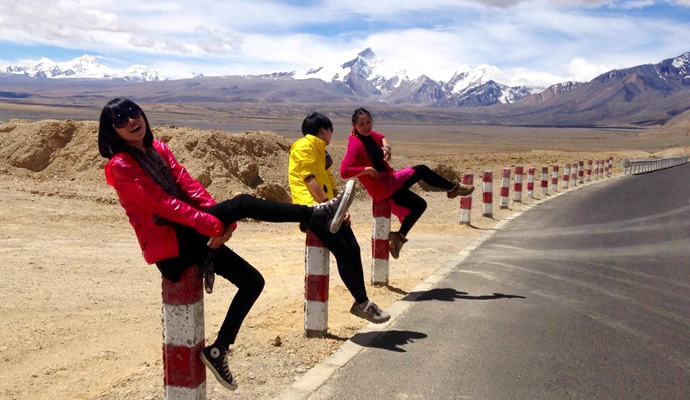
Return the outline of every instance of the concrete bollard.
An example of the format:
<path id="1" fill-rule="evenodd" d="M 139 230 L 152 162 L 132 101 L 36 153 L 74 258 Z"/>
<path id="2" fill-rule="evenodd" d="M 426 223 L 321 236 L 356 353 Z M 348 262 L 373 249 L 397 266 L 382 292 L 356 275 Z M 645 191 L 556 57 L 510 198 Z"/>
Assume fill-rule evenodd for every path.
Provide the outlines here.
<path id="1" fill-rule="evenodd" d="M 185 269 L 177 283 L 162 277 L 162 298 L 163 352 L 165 395 L 166 400 L 206 400 L 206 368 L 198 355 L 205 346 L 203 290 L 203 279 L 196 266 Z"/>
<path id="2" fill-rule="evenodd" d="M 568 189 L 569 185 L 570 165 L 569 163 L 566 163 L 564 167 L 564 171 L 562 183 L 562 188 L 567 189 Z"/>
<path id="3" fill-rule="evenodd" d="M 304 328 L 305 336 L 310 338 L 323 336 L 327 333 L 328 314 L 329 280 L 330 253 L 323 243 L 309 229 L 306 234 L 305 259 L 305 289 L 304 312 Z"/>
<path id="4" fill-rule="evenodd" d="M 557 192 L 558 190 L 558 186 L 559 166 L 557 165 L 553 165 L 552 168 L 552 180 L 551 185 L 552 191 Z"/>
<path id="5" fill-rule="evenodd" d="M 493 182 L 492 171 L 484 171 L 482 179 L 483 179 L 483 205 L 482 203 L 483 211 L 483 216 L 488 217 L 493 217 Z"/>
<path id="6" fill-rule="evenodd" d="M 542 166 L 541 177 L 541 192 L 542 196 L 544 196 L 548 195 L 548 167 L 546 166 Z"/>
<path id="7" fill-rule="evenodd" d="M 515 167 L 514 187 L 513 196 L 513 202 L 522 202 L 522 180 L 524 173 L 524 167 L 519 165 Z"/>
<path id="8" fill-rule="evenodd" d="M 470 225 L 471 221 L 472 195 L 460 197 L 460 224 Z M 473 173 L 464 173 L 462 177 L 462 183 L 468 185 L 473 185 Z"/>
<path id="9" fill-rule="evenodd" d="M 594 160 L 594 170 L 593 168 L 594 176 L 594 180 L 598 180 L 599 178 L 599 160 Z"/>
<path id="10" fill-rule="evenodd" d="M 602 180 L 604 177 L 604 160 L 599 160 L 599 171 L 598 169 L 599 176 Z"/>
<path id="11" fill-rule="evenodd" d="M 391 225 L 391 212 L 389 200 L 385 200 L 378 202 L 374 202 L 372 209 L 373 213 L 372 250 L 371 283 L 375 285 L 387 285 L 389 282 L 389 252 L 388 248 Z"/>
<path id="12" fill-rule="evenodd" d="M 534 180 L 535 168 L 533 167 L 529 167 L 528 169 L 527 184 L 527 190 L 526 195 L 531 198 L 534 198 Z"/>
<path id="13" fill-rule="evenodd" d="M 507 168 L 503 168 L 502 174 L 502 178 L 500 192 L 500 209 L 507 209 L 509 206 L 508 201 L 509 203 L 509 195 L 510 173 L 510 168 L 505 167 Z"/>
<path id="14" fill-rule="evenodd" d="M 586 180 L 587 182 L 591 182 L 592 180 L 592 168 L 593 162 L 592 160 L 588 160 L 587 163 L 587 173 Z"/>
<path id="15" fill-rule="evenodd" d="M 578 160 L 578 174 L 579 182 L 580 184 L 584 184 L 584 160 L 580 160 L 579 162 Z"/>
<path id="16" fill-rule="evenodd" d="M 607 175 L 607 177 L 610 177 L 612 173 L 613 165 L 613 156 L 610 156 L 608 160 Z"/>
<path id="17" fill-rule="evenodd" d="M 570 184 L 573 188 L 577 186 L 577 182 L 578 164 L 577 162 L 572 162 L 571 165 Z"/>

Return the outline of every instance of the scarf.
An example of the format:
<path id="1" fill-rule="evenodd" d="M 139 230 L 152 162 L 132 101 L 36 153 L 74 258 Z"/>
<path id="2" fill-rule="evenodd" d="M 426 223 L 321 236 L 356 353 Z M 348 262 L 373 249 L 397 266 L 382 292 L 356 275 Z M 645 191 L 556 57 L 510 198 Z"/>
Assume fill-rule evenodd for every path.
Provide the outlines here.
<path id="1" fill-rule="evenodd" d="M 177 198 L 183 201 L 184 194 L 177 184 L 171 171 L 164 159 L 160 155 L 155 148 L 150 146 L 145 147 L 146 153 L 135 147 L 129 147 L 128 151 L 146 174 L 168 194 Z M 160 216 L 154 214 L 154 220 L 157 225 L 163 225 L 171 223 Z"/>
<path id="2" fill-rule="evenodd" d="M 386 172 L 386 167 L 385 162 L 383 158 L 383 151 L 374 140 L 371 136 L 364 136 L 356 132 L 355 131 L 355 135 L 360 139 L 364 146 L 367 152 L 370 161 L 375 170 L 379 172 Z"/>

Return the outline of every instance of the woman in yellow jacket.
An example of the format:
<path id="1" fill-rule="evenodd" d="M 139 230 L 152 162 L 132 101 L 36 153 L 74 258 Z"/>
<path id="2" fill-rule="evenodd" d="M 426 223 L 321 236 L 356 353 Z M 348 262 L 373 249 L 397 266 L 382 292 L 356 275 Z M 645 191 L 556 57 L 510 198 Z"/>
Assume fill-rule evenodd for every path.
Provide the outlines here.
<path id="1" fill-rule="evenodd" d="M 333 125 L 329 118 L 319 113 L 314 112 L 306 117 L 302 125 L 303 138 L 297 140 L 291 147 L 289 162 L 289 182 L 293 204 L 310 205 L 334 198 L 337 194 L 336 180 L 331 170 L 333 161 L 326 150 L 333 133 Z M 341 278 L 355 300 L 350 310 L 352 314 L 375 323 L 382 323 L 390 320 L 390 314 L 382 310 L 373 302 L 368 299 L 364 282 L 360 248 L 350 225 L 349 213 L 347 213 L 343 223 L 337 232 L 333 233 L 315 224 L 300 224 L 300 228 L 304 233 L 308 229 L 319 238 L 335 257 Z M 348 181 L 348 185 L 354 185 L 354 181 Z"/>

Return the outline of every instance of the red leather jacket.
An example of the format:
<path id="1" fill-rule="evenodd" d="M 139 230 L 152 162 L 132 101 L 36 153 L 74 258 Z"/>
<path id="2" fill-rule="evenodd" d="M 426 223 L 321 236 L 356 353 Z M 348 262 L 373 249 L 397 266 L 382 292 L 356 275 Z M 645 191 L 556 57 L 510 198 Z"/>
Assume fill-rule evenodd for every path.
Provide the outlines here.
<path id="1" fill-rule="evenodd" d="M 200 183 L 192 178 L 183 166 L 178 163 L 167 145 L 154 139 L 153 146 L 167 163 L 171 170 L 175 180 L 186 197 L 184 201 L 168 194 L 146 174 L 130 154 L 122 152 L 114 155 L 105 166 L 105 174 L 107 183 L 115 188 L 121 204 L 125 210 L 130 222 L 134 229 L 146 261 L 151 264 L 164 259 L 179 256 L 178 244 L 174 228 L 170 225 L 160 226 L 154 223 L 154 213 L 170 221 L 192 227 L 203 235 L 210 237 L 220 236 L 225 230 L 224 224 L 216 217 L 202 211 L 217 203 Z"/>

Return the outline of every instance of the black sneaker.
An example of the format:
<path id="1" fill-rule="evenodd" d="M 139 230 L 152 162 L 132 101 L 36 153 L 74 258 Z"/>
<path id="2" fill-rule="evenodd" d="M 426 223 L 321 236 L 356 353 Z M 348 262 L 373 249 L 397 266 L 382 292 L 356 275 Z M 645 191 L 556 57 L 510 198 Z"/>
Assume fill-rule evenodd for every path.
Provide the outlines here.
<path id="1" fill-rule="evenodd" d="M 367 320 L 376 324 L 380 324 L 386 322 L 392 318 L 390 314 L 382 310 L 373 302 L 369 300 L 369 304 L 363 309 L 362 309 L 357 302 L 354 302 L 349 312 L 356 316 Z"/>
<path id="2" fill-rule="evenodd" d="M 348 180 L 346 184 L 345 189 L 341 192 L 333 199 L 323 203 L 320 203 L 314 206 L 314 212 L 312 217 L 312 221 L 323 225 L 332 233 L 336 233 L 340 228 L 344 219 L 346 212 L 354 199 L 355 184 L 354 180 Z"/>
<path id="3" fill-rule="evenodd" d="M 236 390 L 238 386 L 231 373 L 228 366 L 227 357 L 229 350 L 215 342 L 213 345 L 205 347 L 200 353 L 200 360 L 209 368 L 221 385 L 231 390 Z"/>

